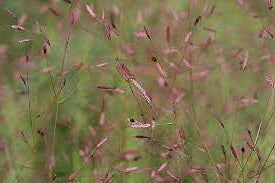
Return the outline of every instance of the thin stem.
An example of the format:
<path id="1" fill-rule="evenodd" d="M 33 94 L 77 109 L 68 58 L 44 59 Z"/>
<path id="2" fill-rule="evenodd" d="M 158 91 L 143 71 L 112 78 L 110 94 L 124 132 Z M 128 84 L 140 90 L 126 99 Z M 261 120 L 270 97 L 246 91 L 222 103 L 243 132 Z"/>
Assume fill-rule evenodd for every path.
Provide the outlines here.
<path id="1" fill-rule="evenodd" d="M 31 107 L 30 93 L 30 89 L 29 74 L 29 58 L 27 54 L 26 52 L 26 54 L 25 58 L 26 56 L 27 71 L 27 90 L 28 104 L 29 116 L 31 131 L 33 142 L 33 143 L 35 142 L 33 128 L 32 114 Z"/>
<path id="2" fill-rule="evenodd" d="M 144 113 L 140 104 L 138 101 L 138 100 L 135 94 L 134 93 L 134 92 L 130 84 L 128 83 L 129 86 L 132 94 L 133 95 L 135 100 L 138 105 L 138 107 L 140 111 L 142 117 L 144 121 L 145 123 L 146 121 L 146 119 Z"/>
<path id="3" fill-rule="evenodd" d="M 274 143 L 264 163 L 261 168 L 260 167 L 258 178 L 257 176 L 257 181 L 255 182 L 258 182 L 261 175 L 264 169 L 265 165 L 266 165 L 269 158 L 270 158 L 271 154 L 273 151 L 275 147 L 275 145 Z"/>
<path id="4" fill-rule="evenodd" d="M 51 72 L 52 71 L 48 71 L 48 73 L 50 80 L 53 92 L 56 100 L 57 100 L 57 94 L 55 90 L 53 79 Z M 49 64 L 47 55 L 45 55 L 46 62 L 47 68 L 49 68 Z"/>
<path id="5" fill-rule="evenodd" d="M 69 29 L 68 33 L 67 31 L 65 46 L 64 52 L 62 60 L 61 69 L 60 73 L 61 75 L 62 76 L 64 72 L 65 63 L 67 52 L 68 47 L 69 43 L 72 30 L 72 24 L 70 24 Z M 69 13 L 69 15 L 72 10 L 73 6 L 73 4 L 70 8 Z"/>
<path id="6" fill-rule="evenodd" d="M 197 120 L 193 118 L 191 114 L 190 113 L 186 113 L 189 114 L 190 118 L 192 119 L 197 130 L 200 137 L 202 137 L 202 135 L 200 131 L 200 128 L 199 128 Z M 209 157 L 213 164 L 213 167 L 215 167 L 215 163 L 213 158 L 208 148 L 205 144 L 205 143 L 202 142 L 202 144 L 206 150 Z M 221 182 L 220 179 L 220 178 L 215 170 L 215 173 L 219 182 Z"/>
<path id="7" fill-rule="evenodd" d="M 261 131 L 260 130 L 261 127 L 265 117 L 268 112 L 268 109 L 265 114 L 262 116 L 261 120 L 260 125 L 257 132 L 257 136 L 254 142 L 252 141 L 253 145 L 253 149 L 250 153 L 246 160 L 245 165 L 243 167 L 243 172 L 246 167 L 250 158 L 251 158 L 252 154 L 254 153 L 257 146 L 259 140 L 259 136 Z M 268 100 L 267 107 L 269 110 L 269 102 L 272 101 L 272 100 L 274 96 L 274 92 L 272 92 L 272 94 L 269 98 Z M 268 119 L 266 123 L 267 123 L 264 129 L 264 131 L 271 120 L 274 114 L 274 111 L 271 115 L 270 119 L 269 117 Z M 252 140 L 254 139 L 250 139 Z"/>

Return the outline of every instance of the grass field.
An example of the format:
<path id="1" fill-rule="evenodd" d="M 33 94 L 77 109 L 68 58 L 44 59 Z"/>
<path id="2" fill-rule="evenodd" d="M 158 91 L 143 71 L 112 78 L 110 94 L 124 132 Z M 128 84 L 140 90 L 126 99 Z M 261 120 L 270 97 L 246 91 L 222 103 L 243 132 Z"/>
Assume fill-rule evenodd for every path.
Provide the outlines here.
<path id="1" fill-rule="evenodd" d="M 275 158 L 274 144 L 275 134 L 275 41 L 275 2 L 267 0 L 111 0 L 0 0 L 0 182 L 9 183 L 20 182 L 101 182 L 105 183 L 182 182 L 257 182 L 270 183 L 275 182 L 274 168 Z"/>

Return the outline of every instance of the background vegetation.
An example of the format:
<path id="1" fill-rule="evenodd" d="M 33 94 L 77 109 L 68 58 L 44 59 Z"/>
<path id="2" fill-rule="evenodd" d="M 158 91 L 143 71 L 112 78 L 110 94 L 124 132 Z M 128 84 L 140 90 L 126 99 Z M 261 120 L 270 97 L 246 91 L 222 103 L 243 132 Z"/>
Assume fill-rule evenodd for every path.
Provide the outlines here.
<path id="1" fill-rule="evenodd" d="M 206 182 L 275 182 L 274 167 L 275 155 L 273 150 L 275 133 L 274 123 L 275 99 L 274 93 L 275 59 L 275 45 L 274 38 L 275 24 L 273 1 L 243 0 L 138 0 L 132 1 L 118 0 L 0 0 L 0 175 L 0 182 Z"/>

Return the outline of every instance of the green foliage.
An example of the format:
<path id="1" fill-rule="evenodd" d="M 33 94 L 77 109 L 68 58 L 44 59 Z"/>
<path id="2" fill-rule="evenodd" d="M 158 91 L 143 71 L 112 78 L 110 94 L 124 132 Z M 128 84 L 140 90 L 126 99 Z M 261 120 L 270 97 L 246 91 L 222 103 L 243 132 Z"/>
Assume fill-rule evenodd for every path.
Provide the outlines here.
<path id="1" fill-rule="evenodd" d="M 274 77 L 275 52 L 274 31 L 274 9 L 269 10 L 264 1 L 172 0 L 147 1 L 143 0 L 132 1 L 120 0 L 113 1 L 103 0 L 73 0 L 72 5 L 61 0 L 51 1 L 36 1 L 32 0 L 16 1 L 0 1 L 0 182 L 101 182 L 111 175 L 113 182 L 229 182 L 249 182 L 258 180 L 262 182 L 274 182 L 274 126 L 275 100 L 274 88 L 267 85 L 266 76 Z M 125 81 L 116 67 L 120 64 L 125 64 L 146 93 L 130 80 Z M 130 119 L 143 123 L 150 123 L 150 128 L 130 128 Z M 17 25 L 26 15 L 23 31 L 12 29 L 11 25 Z M 87 4 L 93 9 L 98 19 L 93 18 L 86 9 Z M 231 146 L 235 148 L 239 156 L 237 161 L 233 156 Z M 191 31 L 191 43 L 184 40 Z M 147 96 L 152 98 L 152 106 L 148 106 Z M 170 31 L 170 43 L 166 31 L 169 25 Z M 194 23 L 198 16 L 202 17 L 196 25 Z M 184 137 L 180 137 L 180 129 L 184 130 Z M 221 145 L 225 146 L 226 156 L 222 151 Z M 248 143 L 254 145 L 254 150 L 249 148 Z M 150 39 L 145 35 L 145 27 L 148 32 Z M 250 139 L 247 129 L 251 131 L 252 140 Z M 111 40 L 108 39 L 108 28 L 110 31 Z M 108 141 L 100 144 L 106 136 Z M 158 63 L 151 61 L 156 56 Z M 11 11 L 18 17 L 13 19 Z M 104 11 L 104 22 L 100 22 Z M 245 147 L 245 153 L 241 152 L 241 147 Z M 169 164 L 161 170 L 163 163 Z M 26 39 L 30 40 L 24 43 L 18 43 Z M 248 63 L 245 67 L 246 54 Z"/>

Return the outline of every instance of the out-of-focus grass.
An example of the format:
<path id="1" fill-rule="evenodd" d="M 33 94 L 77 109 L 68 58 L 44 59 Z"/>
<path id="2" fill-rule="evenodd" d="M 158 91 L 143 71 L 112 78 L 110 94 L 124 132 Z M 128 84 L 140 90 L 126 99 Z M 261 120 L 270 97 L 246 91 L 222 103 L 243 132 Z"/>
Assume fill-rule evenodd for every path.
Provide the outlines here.
<path id="1" fill-rule="evenodd" d="M 208 177 L 209 182 L 243 181 L 241 169 L 232 156 L 229 146 L 233 144 L 240 154 L 241 146 L 246 148 L 243 160 L 240 155 L 241 166 L 251 152 L 245 143 L 249 140 L 246 130 L 250 128 L 254 139 L 261 123 L 263 127 L 260 132 L 258 146 L 262 159 L 259 165 L 256 153 L 252 153 L 245 170 L 245 182 L 260 170 L 274 142 L 274 90 L 266 87 L 265 76 L 274 74 L 274 52 L 275 46 L 274 39 L 267 37 L 259 38 L 259 34 L 266 25 L 274 32 L 274 10 L 268 10 L 264 2 L 256 1 L 243 1 L 249 4 L 248 9 L 233 1 L 199 0 L 197 4 L 192 1 L 171 0 L 149 1 L 145 0 L 135 1 L 118 0 L 114 1 L 74 1 L 73 6 L 62 1 L 37 1 L 33 0 L 17 1 L 5 1 L 1 4 L 0 19 L 0 145 L 0 182 L 48 182 L 53 181 L 66 182 L 73 171 L 78 172 L 75 182 L 100 182 L 108 172 L 114 175 L 113 182 L 155 182 L 159 181 L 170 182 L 174 180 L 165 172 L 168 170 L 180 178 L 182 182 L 201 182 Z M 120 63 L 124 63 L 135 74 L 136 78 L 152 96 L 157 113 L 153 113 L 139 93 L 135 93 L 148 121 L 154 116 L 157 125 L 154 130 L 133 129 L 127 128 L 128 118 L 142 121 L 138 105 L 127 84 L 120 76 L 115 68 Z M 112 34 L 112 40 L 108 40 L 101 25 L 91 18 L 85 8 L 85 4 L 93 4 L 95 12 L 98 17 L 105 11 L 106 21 L 110 26 L 110 12 L 115 13 L 115 23 L 121 35 Z M 55 101 L 49 75 L 43 71 L 47 66 L 45 58 L 42 53 L 43 36 L 37 32 L 37 21 L 41 24 L 44 34 L 51 44 L 47 54 L 47 60 L 54 69 L 52 73 L 56 90 L 60 85 L 65 78 L 66 84 Z M 75 65 L 83 62 L 83 67 L 79 70 L 71 73 L 64 78 L 59 76 L 66 39 L 70 26 L 70 10 L 74 10 L 79 14 L 79 18 L 73 26 L 65 61 L 65 71 L 75 70 Z M 29 31 L 14 31 L 8 26 L 17 24 L 17 20 L 10 17 L 5 9 L 13 10 L 16 15 L 29 15 L 24 25 Z M 162 66 L 169 75 L 167 87 L 161 87 L 156 80 L 162 78 L 155 65 L 151 60 L 151 56 L 157 56 Z M 213 36 L 213 41 L 209 48 L 199 47 L 190 52 L 191 46 L 183 42 L 188 31 L 192 31 L 192 40 L 195 45 L 203 44 L 209 36 Z M 191 81 L 190 72 L 181 61 L 183 57 L 194 65 L 192 76 L 208 69 L 207 77 L 201 81 Z M 108 136 L 108 141 L 98 150 L 93 158 L 80 156 L 83 150 L 92 151 L 100 140 Z M 122 88 L 126 93 L 110 95 L 97 89 L 99 85 Z M 128 150 L 135 150 L 139 152 L 139 159 L 129 161 L 121 159 L 120 154 Z M 213 165 L 225 163 L 221 148 L 222 143 L 226 146 L 228 167 L 222 170 L 221 176 Z M 260 176 L 260 182 L 273 182 L 275 178 L 273 173 L 275 167 L 271 167 Z M 143 25 L 149 30 L 156 51 L 146 37 L 138 38 L 133 35 L 137 32 L 144 32 Z M 242 98 L 257 99 L 259 103 L 243 108 L 239 107 Z M 176 118 L 172 111 L 172 97 L 176 95 L 185 94 L 176 107 Z M 22 74 L 30 88 L 30 111 L 28 105 L 27 90 L 18 74 Z M 153 178 L 151 173 L 166 161 L 169 166 Z M 246 71 L 240 70 L 240 61 L 248 52 L 248 65 Z M 171 29 L 171 44 L 165 42 L 165 28 L 168 24 Z M 203 16 L 203 11 L 206 7 L 211 8 L 214 4 L 216 8 L 212 16 Z M 132 55 L 122 50 L 124 44 L 130 44 L 136 52 Z M 177 47 L 178 53 L 164 55 L 161 50 Z M 205 168 L 203 172 L 191 174 L 186 171 L 193 167 Z M 126 173 L 116 171 L 130 167 L 139 167 L 138 171 Z M 178 133 L 180 126 L 185 130 L 186 139 L 180 139 Z M 136 140 L 135 135 L 150 136 L 153 140 Z M 57 122 L 54 152 L 52 143 L 55 120 Z M 232 57 L 233 52 L 240 48 L 244 49 L 237 58 Z M 171 157 L 163 158 L 160 154 L 167 151 L 167 147 L 170 151 Z M 33 142 L 29 115 L 31 115 L 35 137 Z M 23 56 L 28 53 L 30 61 L 27 69 Z M 20 39 L 32 39 L 27 44 L 17 44 Z M 107 67 L 101 68 L 94 67 L 103 62 L 109 63 Z M 222 121 L 226 130 L 222 129 L 213 113 Z M 104 112 L 105 124 L 99 125 L 100 117 Z M 271 154 L 267 165 L 274 163 L 274 153 Z M 194 27 L 194 21 L 199 15 L 203 19 Z M 55 159 L 53 170 L 49 168 L 51 157 Z M 56 16 L 50 11 L 50 6 L 61 14 Z M 209 33 L 203 28 L 213 28 L 217 33 Z M 25 135 L 31 149 L 23 140 L 21 130 Z M 42 137 L 36 133 L 38 128 L 46 134 Z M 177 22 L 173 13 L 180 17 Z M 172 122 L 174 125 L 160 125 Z M 171 150 L 174 144 L 180 146 Z M 269 119 L 269 127 L 264 128 Z M 266 59 L 261 57 L 273 54 Z M 53 180 L 55 173 L 57 178 Z"/>

